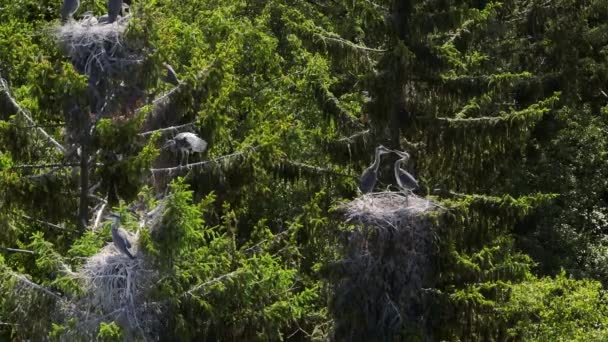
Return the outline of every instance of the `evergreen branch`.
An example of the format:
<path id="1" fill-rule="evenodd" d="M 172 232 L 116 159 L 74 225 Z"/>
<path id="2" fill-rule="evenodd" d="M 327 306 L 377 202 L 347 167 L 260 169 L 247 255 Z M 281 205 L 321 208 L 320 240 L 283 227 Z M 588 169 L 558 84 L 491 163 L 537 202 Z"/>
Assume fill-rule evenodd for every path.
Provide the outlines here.
<path id="1" fill-rule="evenodd" d="M 322 109 L 334 115 L 339 119 L 341 123 L 351 128 L 358 129 L 362 129 L 362 124 L 354 119 L 353 115 L 343 107 L 338 99 L 328 88 L 323 85 L 319 85 L 315 92 L 318 99 L 321 103 Z"/>
<path id="2" fill-rule="evenodd" d="M 312 165 L 299 162 L 286 159 L 283 159 L 281 162 L 288 165 L 293 166 L 297 168 L 309 171 L 316 174 L 326 174 L 344 177 L 353 178 L 359 178 L 356 176 L 341 173 L 333 170 L 327 169 Z"/>
<path id="3" fill-rule="evenodd" d="M 150 169 L 153 174 L 165 172 L 166 173 L 171 173 L 180 171 L 185 170 L 189 170 L 194 167 L 202 167 L 212 163 L 217 163 L 222 160 L 229 159 L 241 156 L 250 151 L 257 149 L 259 145 L 250 147 L 242 151 L 237 152 L 227 155 L 221 156 L 217 158 L 210 160 L 204 161 L 173 167 L 166 168 Z"/>
<path id="4" fill-rule="evenodd" d="M 505 121 L 511 119 L 507 117 L 487 117 L 465 118 L 453 118 L 441 117 L 437 117 L 436 120 L 441 121 L 452 123 L 469 123 L 474 122 L 493 123 L 497 123 L 501 121 Z"/>
<path id="5" fill-rule="evenodd" d="M 160 106 L 166 103 L 166 100 L 171 97 L 180 90 L 184 88 L 190 84 L 187 82 L 181 82 L 176 86 L 169 91 L 170 92 L 165 93 L 159 97 L 154 99 L 151 104 L 155 106 L 153 113 L 157 109 L 156 107 Z M 209 66 L 198 73 L 194 78 L 194 80 L 200 79 L 206 76 L 210 71 L 213 66 L 215 66 L 216 60 L 214 59 Z M 145 106 L 139 108 L 135 110 L 135 115 L 141 112 Z"/>
<path id="6" fill-rule="evenodd" d="M 243 269 L 239 269 L 220 276 L 206 282 L 199 284 L 182 294 L 182 296 L 189 295 L 193 295 L 194 292 L 199 290 L 200 289 L 219 282 L 223 281 L 224 279 L 232 277 L 238 274 L 243 272 Z"/>
<path id="7" fill-rule="evenodd" d="M 53 292 L 49 289 L 38 284 L 28 279 L 24 276 L 14 272 L 10 271 L 9 270 L 8 275 L 9 275 L 20 280 L 23 283 L 50 296 L 54 297 L 55 299 L 62 300 L 62 297 L 58 294 Z"/>
<path id="8" fill-rule="evenodd" d="M 30 164 L 16 165 L 6 168 L 0 168 L 0 170 L 9 169 L 34 169 L 53 168 L 80 167 L 80 163 L 51 163 L 49 164 Z M 103 166 L 103 164 L 99 163 L 94 164 L 97 166 Z"/>
<path id="9" fill-rule="evenodd" d="M 340 37 L 336 37 L 326 36 L 322 34 L 318 33 L 314 33 L 314 35 L 320 38 L 321 40 L 326 41 L 331 41 L 336 42 L 349 47 L 360 50 L 379 53 L 384 53 L 388 51 L 389 50 L 383 49 L 379 49 L 371 48 L 361 45 L 359 45 L 355 43 Z"/>
<path id="10" fill-rule="evenodd" d="M 56 229 L 63 230 L 67 230 L 66 228 L 49 222 L 40 220 L 29 216 L 24 214 L 21 215 L 21 216 L 26 219 L 32 221 L 43 224 Z"/>
<path id="11" fill-rule="evenodd" d="M 186 124 L 168 127 L 149 131 L 141 133 L 139 133 L 139 135 L 144 137 L 150 135 L 151 135 L 156 132 L 160 132 L 163 133 L 169 131 L 177 131 L 183 128 L 189 127 L 194 125 L 196 123 L 192 122 L 191 122 Z"/>
<path id="12" fill-rule="evenodd" d="M 354 134 L 348 137 L 346 137 L 338 139 L 338 142 L 344 142 L 351 143 L 356 139 L 364 137 L 363 138 L 367 137 L 370 133 L 370 131 L 368 128 L 367 130 L 361 131 Z"/>
<path id="13" fill-rule="evenodd" d="M 17 102 L 11 95 L 8 85 L 6 80 L 0 77 L 0 90 L 8 100 L 13 107 L 16 112 L 22 114 L 26 119 L 32 126 L 37 126 L 36 122 L 32 118 Z M 36 127 L 38 132 L 46 138 L 59 150 L 64 154 L 66 153 L 65 148 L 60 144 L 43 129 L 40 127 Z"/>

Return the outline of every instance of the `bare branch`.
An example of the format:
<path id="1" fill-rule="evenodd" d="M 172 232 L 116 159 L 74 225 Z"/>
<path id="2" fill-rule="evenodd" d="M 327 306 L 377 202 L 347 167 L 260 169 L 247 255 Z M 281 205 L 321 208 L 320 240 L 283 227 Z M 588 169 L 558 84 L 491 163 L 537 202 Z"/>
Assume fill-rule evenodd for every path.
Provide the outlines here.
<path id="1" fill-rule="evenodd" d="M 32 118 L 17 102 L 11 95 L 8 86 L 7 81 L 0 77 L 0 90 L 5 96 L 14 108 L 16 112 L 21 113 L 32 126 L 37 126 L 37 124 Z M 64 154 L 66 151 L 64 147 L 60 144 L 45 131 L 40 127 L 38 126 L 37 131 L 50 141 L 54 146 Z"/>
<path id="2" fill-rule="evenodd" d="M 36 252 L 29 250 L 20 249 L 4 247 L 0 247 L 0 249 L 1 249 L 8 252 L 22 253 L 31 254 L 36 254 Z"/>
<path id="3" fill-rule="evenodd" d="M 162 173 L 171 173 L 185 170 L 189 170 L 193 168 L 200 168 L 213 163 L 217 163 L 222 160 L 229 159 L 241 156 L 245 154 L 258 148 L 260 145 L 256 146 L 250 147 L 242 151 L 237 152 L 227 155 L 226 155 L 210 160 L 183 165 L 178 166 L 174 167 L 154 169 L 154 168 L 149 170 L 153 173 L 151 174 Z"/>
<path id="4" fill-rule="evenodd" d="M 148 131 L 147 132 L 139 133 L 139 135 L 144 137 L 150 135 L 151 135 L 156 132 L 160 132 L 162 133 L 170 131 L 175 132 L 180 130 L 180 129 L 192 126 L 196 123 L 192 122 L 185 124 L 181 125 L 173 126 L 165 128 Z"/>

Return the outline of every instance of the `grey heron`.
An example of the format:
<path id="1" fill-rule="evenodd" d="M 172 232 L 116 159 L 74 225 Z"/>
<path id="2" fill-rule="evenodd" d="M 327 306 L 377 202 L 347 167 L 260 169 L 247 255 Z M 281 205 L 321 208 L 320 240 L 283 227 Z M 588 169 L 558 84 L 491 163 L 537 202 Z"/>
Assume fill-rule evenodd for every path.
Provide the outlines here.
<path id="1" fill-rule="evenodd" d="M 113 23 L 117 18 L 123 7 L 123 1 L 121 0 L 108 0 L 107 2 L 108 14 L 108 21 L 109 23 Z"/>
<path id="2" fill-rule="evenodd" d="M 196 134 L 188 132 L 184 132 L 177 134 L 174 138 L 169 140 L 164 144 L 163 148 L 169 148 L 180 153 L 181 157 L 180 161 L 180 165 L 183 165 L 184 159 L 188 164 L 188 158 L 190 153 L 200 153 L 204 152 L 207 148 L 207 142 L 196 135 Z"/>
<path id="3" fill-rule="evenodd" d="M 116 248 L 121 252 L 127 255 L 131 259 L 135 259 L 135 258 L 128 249 L 131 248 L 131 244 L 128 238 L 128 233 L 123 229 L 119 227 L 120 223 L 120 215 L 116 214 L 117 213 L 113 213 L 108 216 L 114 220 L 111 226 L 111 232 L 113 241 Z"/>
<path id="4" fill-rule="evenodd" d="M 396 161 L 394 165 L 394 170 L 395 178 L 399 187 L 404 190 L 411 192 L 418 189 L 419 185 L 415 178 L 409 173 L 405 170 L 401 168 L 401 164 L 407 161 L 410 157 L 408 153 L 400 151 L 393 151 L 398 154 L 401 158 Z"/>
<path id="5" fill-rule="evenodd" d="M 176 86 L 179 85 L 180 81 L 174 69 L 168 63 L 164 62 L 163 61 L 163 66 L 164 66 L 166 70 L 166 74 L 162 77 L 161 78 L 162 81 L 172 84 Z"/>
<path id="6" fill-rule="evenodd" d="M 377 180 L 378 171 L 381 159 L 381 155 L 391 152 L 391 150 L 379 144 L 375 151 L 375 157 L 374 161 L 371 166 L 366 169 L 363 173 L 360 178 L 359 188 L 362 193 L 368 193 L 373 191 Z"/>
<path id="7" fill-rule="evenodd" d="M 74 14 L 78 9 L 80 4 L 79 0 L 64 0 L 61 10 L 62 20 L 63 24 L 64 23 L 71 19 Z"/>

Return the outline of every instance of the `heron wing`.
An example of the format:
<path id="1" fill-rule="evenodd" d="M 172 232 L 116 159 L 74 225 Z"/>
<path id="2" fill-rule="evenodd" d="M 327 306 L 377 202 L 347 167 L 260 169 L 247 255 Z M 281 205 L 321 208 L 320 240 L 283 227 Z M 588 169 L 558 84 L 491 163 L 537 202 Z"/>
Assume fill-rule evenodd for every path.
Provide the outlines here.
<path id="1" fill-rule="evenodd" d="M 124 244 L 127 248 L 131 248 L 131 246 L 130 242 L 128 238 L 128 234 L 124 229 L 120 228 L 119 228 L 117 232 L 117 233 L 122 240 L 123 240 Z"/>
<path id="2" fill-rule="evenodd" d="M 416 189 L 420 186 L 419 185 L 416 179 L 408 172 L 402 169 L 399 169 L 399 178 L 402 184 L 407 187 L 412 189 Z"/>
<path id="3" fill-rule="evenodd" d="M 377 173 L 372 169 L 366 169 L 362 175 L 361 174 L 360 180 L 359 187 L 362 192 L 365 193 L 371 192 L 374 188 L 377 180 Z"/>

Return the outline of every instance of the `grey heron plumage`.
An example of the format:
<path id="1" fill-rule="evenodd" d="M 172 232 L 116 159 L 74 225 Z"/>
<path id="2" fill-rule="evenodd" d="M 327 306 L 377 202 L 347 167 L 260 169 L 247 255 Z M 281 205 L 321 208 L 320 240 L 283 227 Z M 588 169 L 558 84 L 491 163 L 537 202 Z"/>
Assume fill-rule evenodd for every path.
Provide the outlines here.
<path id="1" fill-rule="evenodd" d="M 108 14 L 108 21 L 109 23 L 113 23 L 117 18 L 121 11 L 123 7 L 123 0 L 108 0 L 107 2 Z"/>
<path id="2" fill-rule="evenodd" d="M 163 66 L 164 66 L 166 70 L 166 74 L 162 77 L 161 78 L 163 81 L 174 85 L 179 85 L 180 81 L 174 69 L 167 63 L 163 62 Z"/>
<path id="3" fill-rule="evenodd" d="M 372 192 L 374 188 L 377 181 L 377 176 L 380 163 L 381 159 L 381 155 L 391 152 L 392 151 L 383 146 L 379 145 L 375 151 L 375 157 L 374 161 L 371 166 L 366 169 L 363 173 L 360 178 L 359 188 L 362 193 L 367 193 Z"/>
<path id="4" fill-rule="evenodd" d="M 417 190 L 420 187 L 417 181 L 410 173 L 405 170 L 401 168 L 401 164 L 407 161 L 410 156 L 405 152 L 395 151 L 401 158 L 396 161 L 394 165 L 394 172 L 396 181 L 399 187 L 404 190 L 411 191 Z"/>
<path id="5" fill-rule="evenodd" d="M 120 223 L 120 216 L 117 214 L 113 214 L 109 215 L 113 220 L 111 227 L 111 232 L 113 241 L 115 246 L 118 250 L 126 255 L 131 259 L 135 259 L 135 258 L 128 249 L 131 248 L 131 244 L 129 240 L 128 233 L 123 229 L 119 227 Z"/>
<path id="6" fill-rule="evenodd" d="M 78 9 L 80 4 L 79 0 L 64 0 L 61 10 L 62 20 L 63 24 L 64 23 L 71 19 L 74 14 Z"/>
<path id="7" fill-rule="evenodd" d="M 184 159 L 188 163 L 189 154 L 194 153 L 200 153 L 204 152 L 207 148 L 207 142 L 196 135 L 196 134 L 188 132 L 183 132 L 178 134 L 172 139 L 168 140 L 162 148 L 169 148 L 181 154 L 180 164 L 183 164 Z"/>

